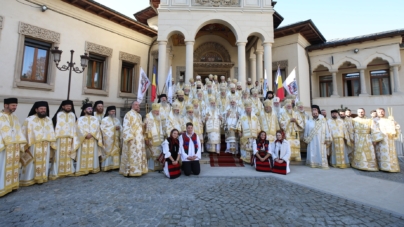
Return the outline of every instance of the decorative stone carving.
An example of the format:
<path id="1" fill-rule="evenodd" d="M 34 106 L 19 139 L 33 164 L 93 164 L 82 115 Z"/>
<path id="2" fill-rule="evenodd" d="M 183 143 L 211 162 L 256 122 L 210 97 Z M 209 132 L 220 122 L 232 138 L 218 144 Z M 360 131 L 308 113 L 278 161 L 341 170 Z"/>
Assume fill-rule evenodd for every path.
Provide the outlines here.
<path id="1" fill-rule="evenodd" d="M 140 62 L 140 57 L 135 55 L 124 52 L 121 52 L 120 50 L 119 54 L 119 58 L 120 60 L 132 63 L 136 63 L 139 64 Z"/>
<path id="2" fill-rule="evenodd" d="M 113 49 L 100 45 L 86 41 L 86 45 L 85 50 L 88 54 L 90 52 L 94 53 L 109 57 L 112 56 Z"/>
<path id="3" fill-rule="evenodd" d="M 272 62 L 272 69 L 276 70 L 278 68 L 278 64 L 280 68 L 283 69 L 288 67 L 288 60 L 284 60 L 280 61 Z"/>
<path id="4" fill-rule="evenodd" d="M 206 54 L 211 52 L 220 55 L 221 62 L 231 62 L 230 55 L 226 48 L 221 45 L 221 44 L 214 42 L 206 42 L 199 46 L 194 52 L 194 62 L 198 62 L 202 61 L 203 57 L 206 57 Z"/>
<path id="5" fill-rule="evenodd" d="M 210 6 L 214 7 L 227 6 L 239 6 L 239 0 L 195 0 L 195 3 L 204 6 Z"/>
<path id="6" fill-rule="evenodd" d="M 21 22 L 20 21 L 19 28 L 19 33 L 23 35 L 31 37 L 36 38 L 54 43 L 60 43 L 60 33 L 59 33 L 42 28 L 32 25 Z"/>
<path id="7" fill-rule="evenodd" d="M 195 62 L 194 64 L 194 68 L 201 68 L 199 67 L 206 68 L 218 68 L 229 69 L 233 67 L 234 65 L 234 63 L 228 62 Z"/>
<path id="8" fill-rule="evenodd" d="M 0 16 L 0 29 L 4 28 L 3 27 L 3 18 L 4 17 Z"/>

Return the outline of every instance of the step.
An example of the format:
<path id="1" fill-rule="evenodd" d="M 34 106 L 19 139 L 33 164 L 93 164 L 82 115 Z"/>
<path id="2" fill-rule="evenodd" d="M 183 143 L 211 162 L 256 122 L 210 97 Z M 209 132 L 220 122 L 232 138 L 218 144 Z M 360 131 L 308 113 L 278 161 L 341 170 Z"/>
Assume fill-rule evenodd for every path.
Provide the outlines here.
<path id="1" fill-rule="evenodd" d="M 200 164 L 210 164 L 210 161 L 209 154 L 202 154 L 202 157 L 200 161 Z M 290 165 L 301 165 L 299 166 L 305 165 L 306 160 L 304 159 L 300 160 L 302 161 L 292 161 L 291 160 Z"/>

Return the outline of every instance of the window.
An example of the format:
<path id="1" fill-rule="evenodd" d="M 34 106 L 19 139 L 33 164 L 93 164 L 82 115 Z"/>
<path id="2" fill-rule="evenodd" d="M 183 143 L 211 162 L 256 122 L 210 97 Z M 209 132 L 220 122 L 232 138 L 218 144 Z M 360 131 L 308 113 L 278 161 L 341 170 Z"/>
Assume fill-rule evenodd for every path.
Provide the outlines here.
<path id="1" fill-rule="evenodd" d="M 352 73 L 344 74 L 344 96 L 359 96 L 360 92 L 360 76 L 359 72 L 354 72 L 356 73 Z"/>
<path id="2" fill-rule="evenodd" d="M 333 84 L 332 83 L 332 76 L 330 75 L 328 76 L 321 76 L 319 77 L 320 85 L 320 97 L 329 97 L 331 96 L 333 91 L 332 88 Z"/>
<path id="3" fill-rule="evenodd" d="M 88 63 L 87 78 L 87 88 L 93 89 L 97 89 L 101 90 L 103 88 L 104 70 L 105 62 L 106 58 L 98 55 L 95 55 L 90 53 L 90 58 Z"/>
<path id="4" fill-rule="evenodd" d="M 24 48 L 23 61 L 21 75 L 20 79 L 23 81 L 47 83 L 47 79 L 49 58 L 50 51 L 52 44 L 32 39 L 25 38 Z"/>
<path id="5" fill-rule="evenodd" d="M 123 62 L 122 61 L 121 78 L 121 92 L 130 93 L 132 93 L 133 89 L 133 85 L 134 71 L 135 66 L 133 63 Z"/>
<path id="6" fill-rule="evenodd" d="M 375 71 L 371 71 L 370 73 L 371 79 L 371 87 L 372 95 L 389 95 L 391 94 L 390 83 L 390 78 L 389 71 L 387 70 L 379 70 Z"/>

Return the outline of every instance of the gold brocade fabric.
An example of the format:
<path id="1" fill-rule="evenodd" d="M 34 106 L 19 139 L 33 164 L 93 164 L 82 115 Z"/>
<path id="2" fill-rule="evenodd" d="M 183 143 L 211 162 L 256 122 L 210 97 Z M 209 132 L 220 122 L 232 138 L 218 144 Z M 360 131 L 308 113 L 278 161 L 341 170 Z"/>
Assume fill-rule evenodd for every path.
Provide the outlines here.
<path id="1" fill-rule="evenodd" d="M 19 166 L 20 156 L 20 145 L 18 144 L 11 144 L 7 145 L 4 147 L 1 140 L 1 135 L 0 137 L 0 152 L 4 152 L 5 162 L 4 171 L 0 171 L 5 174 L 4 175 L 4 188 L 0 189 L 0 197 L 5 195 L 8 193 L 13 192 L 11 191 L 19 188 L 19 170 L 20 170 Z M 0 166 L 2 169 L 3 167 L 4 166 Z"/>
<path id="2" fill-rule="evenodd" d="M 77 150 L 82 144 L 86 139 L 87 134 L 91 134 L 94 139 L 96 140 L 96 144 L 100 147 L 103 147 L 102 138 L 100 128 L 100 124 L 97 118 L 93 116 L 87 115 L 79 118 L 78 119 L 76 125 L 76 131 L 77 136 L 75 137 L 74 146 L 74 150 Z M 75 158 L 75 154 L 72 154 L 72 158 Z"/>
<path id="3" fill-rule="evenodd" d="M 23 132 L 18 117 L 13 114 L 7 114 L 3 112 L 0 112 L 0 135 L 2 139 L 4 145 L 15 144 L 26 144 L 27 142 L 26 138 Z"/>
<path id="4" fill-rule="evenodd" d="M 392 119 L 384 118 L 380 118 L 376 121 L 377 125 L 384 137 L 376 147 L 376 154 L 378 163 L 380 170 L 390 172 L 400 172 L 400 168 L 395 145 L 395 141 L 400 133 L 399 127 L 397 123 Z"/>
<path id="5" fill-rule="evenodd" d="M 279 123 L 282 130 L 284 131 L 286 139 L 289 141 L 291 148 L 291 155 L 290 160 L 293 161 L 299 161 L 301 160 L 300 149 L 300 143 L 299 132 L 303 130 L 303 122 L 300 115 L 295 113 L 293 110 L 290 114 L 285 110 L 286 111 L 282 113 L 279 118 Z M 290 119 L 295 117 L 296 121 L 297 122 L 291 122 Z"/>
<path id="6" fill-rule="evenodd" d="M 98 122 L 100 125 L 104 116 L 104 114 L 103 113 L 99 114 L 94 110 L 95 112 L 94 111 L 94 116 L 98 121 Z"/>
<path id="7" fill-rule="evenodd" d="M 353 158 L 351 162 L 352 167 L 363 170 L 372 171 L 378 171 L 378 166 L 376 160 L 374 147 L 372 142 L 380 142 L 383 138 L 383 134 L 381 133 L 372 119 L 362 118 L 357 117 L 352 120 L 353 127 L 354 133 L 354 149 Z"/>
<path id="8" fill-rule="evenodd" d="M 175 113 L 170 113 L 170 114 L 166 121 L 166 127 L 167 125 L 166 133 L 167 137 L 169 137 L 172 129 L 177 129 L 180 133 L 186 130 L 185 127 L 185 123 L 183 122 L 183 118 L 179 115 L 177 116 L 173 114 Z"/>
<path id="9" fill-rule="evenodd" d="M 237 127 L 237 131 L 242 132 L 242 135 L 240 139 L 240 146 L 244 146 L 248 143 L 248 139 L 256 139 L 258 135 L 258 134 L 261 130 L 261 126 L 258 117 L 254 115 L 250 115 L 252 116 L 250 117 L 246 115 L 244 115 L 238 120 Z M 252 145 L 251 148 L 252 150 Z"/>
<path id="10" fill-rule="evenodd" d="M 34 153 L 34 178 L 33 180 L 25 181 L 20 181 L 20 185 L 23 186 L 28 186 L 32 185 L 36 183 L 38 184 L 45 183 L 48 181 L 47 171 L 48 169 L 46 168 L 47 162 L 47 156 L 50 151 L 49 141 L 39 141 L 41 142 L 37 142 L 32 145 L 34 150 L 33 155 Z M 28 171 L 24 166 L 21 171 L 23 172 Z"/>
<path id="11" fill-rule="evenodd" d="M 100 128 L 101 128 L 103 143 L 104 147 L 102 150 L 102 162 L 105 162 L 106 158 L 112 157 L 112 161 L 109 166 L 102 166 L 102 171 L 107 171 L 113 169 L 119 169 L 119 164 L 121 148 L 121 136 L 122 126 L 118 118 L 113 118 L 108 116 L 102 119 Z M 121 127 L 117 130 L 116 128 L 117 126 Z"/>
<path id="12" fill-rule="evenodd" d="M 148 171 L 146 153 L 141 115 L 135 111 L 131 110 L 125 115 L 123 125 L 123 146 L 119 173 L 125 176 L 140 176 L 147 173 Z"/>
<path id="13" fill-rule="evenodd" d="M 90 173 L 97 173 L 100 171 L 99 168 L 95 168 L 94 163 L 94 159 L 99 157 L 94 157 L 94 152 L 96 145 L 97 147 L 97 142 L 98 141 L 93 138 L 89 138 L 91 139 L 85 139 L 81 144 L 81 146 L 80 155 L 78 155 L 78 159 L 79 159 L 77 163 L 80 163 L 80 166 L 77 166 L 75 175 L 77 176 L 86 175 Z"/>
<path id="14" fill-rule="evenodd" d="M 327 122 L 329 128 L 332 141 L 332 145 L 330 146 L 331 150 L 331 154 L 333 157 L 333 161 L 335 158 L 335 163 L 331 163 L 334 167 L 343 168 L 347 168 L 349 164 L 348 160 L 346 158 L 348 154 L 346 154 L 347 150 L 346 147 L 345 149 L 346 144 L 351 144 L 350 137 L 348 133 L 348 131 L 344 124 L 344 121 L 340 119 L 334 119 L 330 118 Z"/>
<path id="15" fill-rule="evenodd" d="M 268 139 L 270 143 L 274 142 L 276 139 L 276 131 L 280 130 L 279 123 L 278 119 L 275 113 L 267 113 L 264 111 L 262 111 L 259 117 L 262 130 L 266 132 L 267 136 L 267 141 Z"/>
<path id="16" fill-rule="evenodd" d="M 33 115 L 29 117 L 25 120 L 25 121 L 22 128 L 22 132 L 26 135 L 28 146 L 31 146 L 38 143 L 43 141 L 50 142 L 55 142 L 56 140 L 52 121 L 49 117 L 41 118 L 37 117 L 37 115 Z"/>
<path id="17" fill-rule="evenodd" d="M 160 146 L 164 140 L 163 130 L 162 128 L 162 124 L 159 116 L 156 117 L 155 118 L 151 112 L 146 115 L 145 121 L 144 119 L 146 126 L 145 135 L 145 139 L 151 142 L 153 147 L 154 146 Z"/>

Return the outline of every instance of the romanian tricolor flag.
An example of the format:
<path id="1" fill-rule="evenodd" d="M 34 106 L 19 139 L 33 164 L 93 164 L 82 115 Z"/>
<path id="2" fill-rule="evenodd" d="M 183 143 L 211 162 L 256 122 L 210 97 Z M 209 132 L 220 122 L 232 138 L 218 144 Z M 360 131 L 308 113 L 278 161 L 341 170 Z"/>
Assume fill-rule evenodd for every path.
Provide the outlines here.
<path id="1" fill-rule="evenodd" d="M 153 71 L 152 83 L 151 94 L 151 100 L 153 103 L 156 98 L 156 69 L 154 66 Z"/>
<path id="2" fill-rule="evenodd" d="M 276 96 L 282 101 L 285 97 L 284 93 L 284 89 L 282 81 L 281 72 L 279 67 L 278 65 L 276 80 L 275 82 L 277 90 L 276 91 Z"/>

